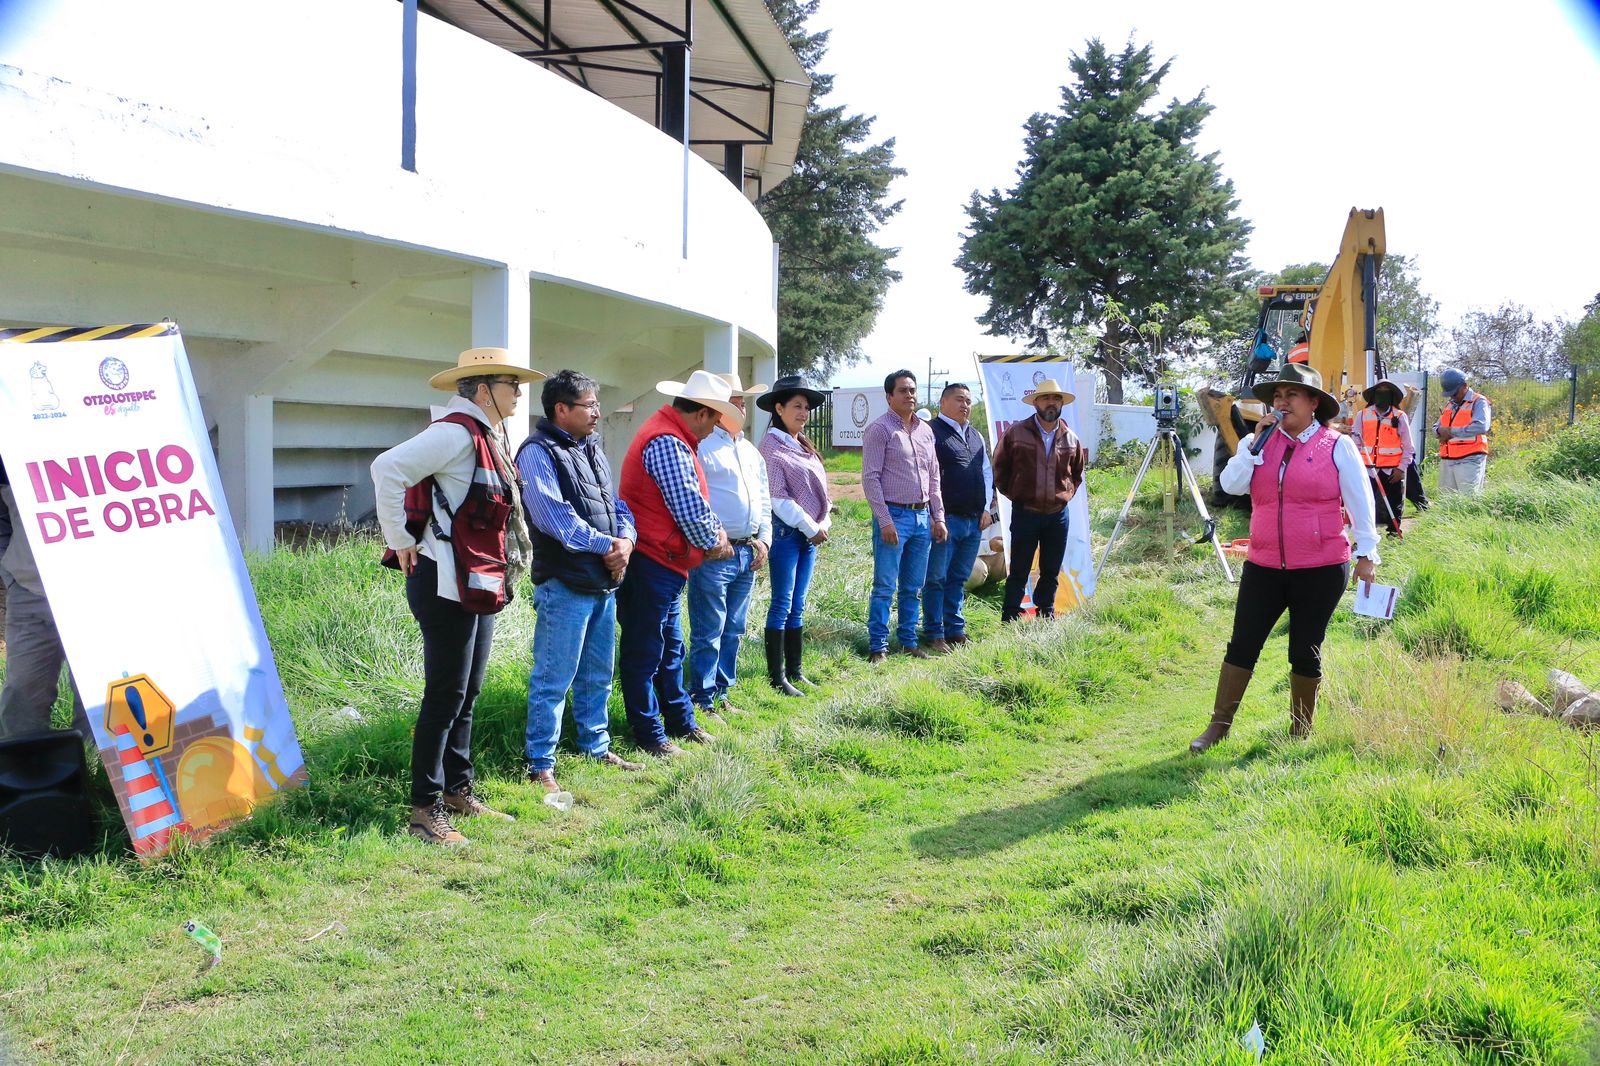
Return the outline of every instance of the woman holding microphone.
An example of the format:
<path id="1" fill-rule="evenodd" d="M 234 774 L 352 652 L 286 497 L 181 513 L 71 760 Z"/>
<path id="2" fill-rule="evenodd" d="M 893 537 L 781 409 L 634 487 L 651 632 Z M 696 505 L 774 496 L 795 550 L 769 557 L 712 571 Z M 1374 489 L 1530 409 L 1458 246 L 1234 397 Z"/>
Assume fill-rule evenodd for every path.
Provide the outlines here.
<path id="1" fill-rule="evenodd" d="M 772 414 L 772 423 L 758 448 L 766 461 L 773 516 L 773 542 L 768 561 L 771 586 L 771 598 L 765 632 L 769 682 L 786 696 L 803 696 L 795 683 L 810 684 L 802 672 L 804 634 L 803 614 L 817 546 L 826 541 L 831 524 L 831 510 L 826 473 L 816 448 L 803 433 L 810 411 L 825 401 L 828 395 L 797 376 L 780 377 L 769 391 L 755 399 L 757 407 Z"/>
<path id="2" fill-rule="evenodd" d="M 1211 723 L 1191 744 L 1191 753 L 1202 753 L 1227 735 L 1265 640 L 1286 609 L 1288 614 L 1292 737 L 1310 734 L 1321 675 L 1321 647 L 1330 618 L 1349 581 L 1352 547 L 1344 532 L 1344 515 L 1348 513 L 1355 540 L 1355 576 L 1372 583 L 1378 560 L 1373 498 L 1362 458 L 1352 440 L 1325 425 L 1339 412 L 1339 401 L 1324 389 L 1320 374 L 1303 363 L 1285 364 L 1277 380 L 1256 384 L 1253 393 L 1270 408 L 1253 434 L 1246 436 L 1220 476 L 1222 490 L 1237 495 L 1249 493 L 1252 503 L 1249 550 L 1241 578 L 1231 638 L 1223 661 Z"/>

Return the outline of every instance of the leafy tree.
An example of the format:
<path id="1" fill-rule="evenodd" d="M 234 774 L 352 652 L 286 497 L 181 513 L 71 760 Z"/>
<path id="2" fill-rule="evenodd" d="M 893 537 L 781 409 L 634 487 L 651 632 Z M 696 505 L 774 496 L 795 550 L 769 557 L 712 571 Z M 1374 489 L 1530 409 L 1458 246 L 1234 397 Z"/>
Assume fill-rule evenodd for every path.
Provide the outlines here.
<path id="1" fill-rule="evenodd" d="M 1379 351 L 1389 369 L 1397 372 L 1416 370 L 1422 366 L 1425 349 L 1439 330 L 1438 301 L 1421 289 L 1415 258 L 1391 253 L 1385 255 L 1379 276 L 1377 323 Z"/>
<path id="2" fill-rule="evenodd" d="M 1529 378 L 1548 380 L 1565 375 L 1568 367 L 1562 348 L 1565 325 L 1559 321 L 1541 321 L 1520 303 L 1508 301 L 1492 312 L 1477 310 L 1468 312 L 1450 333 L 1455 364 L 1470 376 L 1489 381 L 1504 381 Z"/>
<path id="3" fill-rule="evenodd" d="M 814 84 L 792 176 L 761 196 L 756 204 L 780 247 L 778 307 L 779 355 L 783 374 L 806 370 L 825 378 L 860 358 L 859 342 L 872 330 L 889 286 L 901 276 L 887 265 L 899 250 L 875 245 L 870 236 L 901 208 L 901 201 L 888 201 L 889 185 L 905 171 L 894 166 L 894 139 L 868 145 L 875 117 L 848 113 L 843 106 L 824 107 L 818 102 L 832 90 L 832 76 L 817 69 L 826 51 L 828 32 L 808 32 L 806 25 L 821 0 L 767 0 L 769 8 Z"/>
<path id="4" fill-rule="evenodd" d="M 1171 63 L 1155 64 L 1152 48 L 1129 43 L 1116 55 L 1094 38 L 1068 62 L 1075 82 L 1062 88 L 1059 112 L 1035 114 L 1027 121 L 1018 183 L 1007 192 L 973 193 L 967 209 L 971 227 L 956 263 L 966 274 L 966 289 L 989 300 L 989 309 L 978 319 L 993 333 L 1047 346 L 1057 334 L 1082 324 L 1100 330 L 1091 362 L 1102 367 L 1110 401 L 1121 402 L 1125 373 L 1142 371 L 1150 350 L 1139 330 L 1150 310 L 1160 304 L 1168 321 L 1184 322 L 1219 311 L 1243 265 L 1240 255 L 1251 226 L 1235 214 L 1238 203 L 1213 154 L 1198 156 L 1193 143 L 1211 107 L 1202 94 L 1185 103 L 1174 98 L 1159 111 L 1152 105 Z M 1107 316 L 1108 303 L 1125 309 L 1125 317 Z"/>
<path id="5" fill-rule="evenodd" d="M 1568 327 L 1562 343 L 1563 352 L 1569 363 L 1589 372 L 1600 370 L 1600 293 L 1585 307 L 1585 316 Z"/>

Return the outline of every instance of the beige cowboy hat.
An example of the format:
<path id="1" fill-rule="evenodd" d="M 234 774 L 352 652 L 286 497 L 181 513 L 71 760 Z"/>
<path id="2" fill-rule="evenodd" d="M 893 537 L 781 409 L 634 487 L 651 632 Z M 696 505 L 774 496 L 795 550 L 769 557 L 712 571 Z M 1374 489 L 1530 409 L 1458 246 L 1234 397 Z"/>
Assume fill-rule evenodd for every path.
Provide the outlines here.
<path id="1" fill-rule="evenodd" d="M 1290 363 L 1283 366 L 1276 379 L 1256 383 L 1252 390 L 1258 400 L 1270 407 L 1275 389 L 1281 385 L 1294 385 L 1311 393 L 1319 400 L 1315 416 L 1318 421 L 1326 422 L 1336 417 L 1340 410 L 1339 400 L 1323 388 L 1323 381 L 1320 373 L 1303 363 Z"/>
<path id="2" fill-rule="evenodd" d="M 729 384 L 733 395 L 748 397 L 756 396 L 767 392 L 770 387 L 764 384 L 756 384 L 747 389 L 743 387 L 742 382 L 737 372 L 727 373 L 718 372 L 716 376 L 720 377 Z"/>
<path id="3" fill-rule="evenodd" d="M 457 366 L 433 375 L 429 380 L 430 387 L 444 391 L 454 391 L 457 381 L 467 377 L 503 374 L 516 377 L 519 383 L 528 383 L 545 378 L 545 374 L 513 362 L 507 349 L 499 347 L 477 347 L 460 352 Z"/>
<path id="4" fill-rule="evenodd" d="M 1405 398 L 1406 393 L 1404 387 L 1391 379 L 1385 378 L 1378 381 L 1363 391 L 1361 394 L 1368 404 L 1376 404 L 1379 390 L 1384 389 L 1392 390 L 1394 397 L 1394 404 L 1399 405 Z"/>
<path id="5" fill-rule="evenodd" d="M 722 416 L 719 420 L 723 427 L 731 433 L 737 433 L 744 423 L 744 414 L 731 403 L 732 386 L 720 376 L 705 370 L 696 370 L 690 376 L 687 382 L 659 381 L 656 386 L 657 391 L 667 396 L 689 400 L 715 410 Z"/>
<path id="6" fill-rule="evenodd" d="M 1049 396 L 1060 396 L 1063 407 L 1072 403 L 1076 400 L 1074 395 L 1065 391 L 1053 378 L 1044 378 L 1031 392 L 1025 393 L 1023 399 L 1036 407 L 1041 398 Z"/>

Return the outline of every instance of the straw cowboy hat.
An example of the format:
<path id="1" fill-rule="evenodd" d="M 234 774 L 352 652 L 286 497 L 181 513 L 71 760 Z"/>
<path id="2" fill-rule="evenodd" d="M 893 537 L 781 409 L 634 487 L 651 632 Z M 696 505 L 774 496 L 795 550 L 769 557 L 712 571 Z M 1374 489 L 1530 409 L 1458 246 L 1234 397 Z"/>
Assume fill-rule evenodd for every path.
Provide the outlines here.
<path id="1" fill-rule="evenodd" d="M 499 347 L 478 347 L 469 349 L 460 353 L 457 366 L 434 375 L 428 380 L 432 388 L 444 391 L 454 391 L 458 381 L 466 377 L 503 375 L 515 376 L 519 382 L 524 384 L 545 378 L 545 374 L 513 362 L 507 349 Z"/>
<path id="2" fill-rule="evenodd" d="M 762 410 L 771 413 L 776 406 L 786 403 L 796 395 L 804 395 L 813 410 L 828 400 L 828 394 L 801 375 L 789 375 L 780 378 L 775 382 L 770 392 L 756 400 L 756 406 Z"/>
<path id="3" fill-rule="evenodd" d="M 763 384 L 756 384 L 747 389 L 743 387 L 741 380 L 737 372 L 729 373 L 718 373 L 717 375 L 729 384 L 733 395 L 748 397 L 756 396 L 767 392 L 769 387 Z"/>
<path id="4" fill-rule="evenodd" d="M 1405 399 L 1405 391 L 1404 387 L 1389 379 L 1385 378 L 1378 381 L 1366 389 L 1361 394 L 1369 405 L 1376 404 L 1379 390 L 1386 387 L 1393 390 L 1394 399 L 1393 403 L 1397 405 Z"/>
<path id="5" fill-rule="evenodd" d="M 1036 406 L 1041 398 L 1052 396 L 1060 397 L 1062 406 L 1066 406 L 1074 402 L 1076 396 L 1067 392 L 1052 378 L 1045 378 L 1029 393 L 1024 394 L 1024 401 Z"/>
<path id="6" fill-rule="evenodd" d="M 705 370 L 696 370 L 690 376 L 687 382 L 661 381 L 656 384 L 657 391 L 667 396 L 689 400 L 715 410 L 722 416 L 719 420 L 723 427 L 731 433 L 736 433 L 743 426 L 744 414 L 730 402 L 732 389 L 728 382 L 718 375 Z"/>
<path id="7" fill-rule="evenodd" d="M 1340 405 L 1338 399 L 1324 389 L 1321 375 L 1307 364 L 1293 363 L 1284 365 L 1277 379 L 1254 384 L 1253 392 L 1257 399 L 1267 405 L 1271 406 L 1274 390 L 1280 385 L 1293 385 L 1304 389 L 1319 398 L 1315 416 L 1319 422 L 1326 422 L 1339 415 Z"/>

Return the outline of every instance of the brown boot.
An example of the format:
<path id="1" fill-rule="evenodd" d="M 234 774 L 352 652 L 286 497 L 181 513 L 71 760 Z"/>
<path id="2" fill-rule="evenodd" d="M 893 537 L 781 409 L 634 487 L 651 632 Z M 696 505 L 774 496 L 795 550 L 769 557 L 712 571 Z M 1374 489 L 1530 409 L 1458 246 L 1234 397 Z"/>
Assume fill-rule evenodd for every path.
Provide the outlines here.
<path id="1" fill-rule="evenodd" d="M 1291 673 L 1290 677 L 1291 697 L 1291 724 L 1289 732 L 1291 737 L 1302 738 L 1311 735 L 1318 690 L 1320 685 L 1320 677 L 1313 678 Z"/>
<path id="2" fill-rule="evenodd" d="M 1252 676 L 1252 672 L 1224 662 L 1221 668 L 1212 718 L 1206 730 L 1192 741 L 1190 748 L 1191 754 L 1200 754 L 1228 735 L 1237 709 Z"/>
<path id="3" fill-rule="evenodd" d="M 486 816 L 510 822 L 516 821 L 514 816 L 491 808 L 478 797 L 470 783 L 459 792 L 454 793 L 447 791 L 442 796 L 443 805 L 449 813 L 468 817 Z"/>

